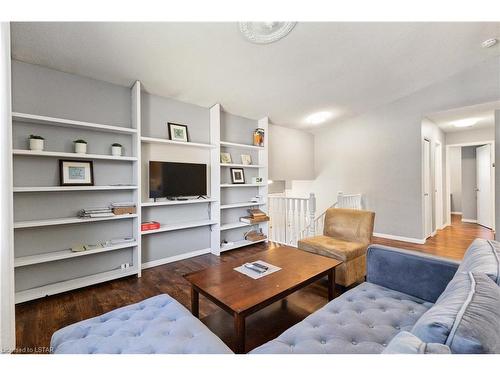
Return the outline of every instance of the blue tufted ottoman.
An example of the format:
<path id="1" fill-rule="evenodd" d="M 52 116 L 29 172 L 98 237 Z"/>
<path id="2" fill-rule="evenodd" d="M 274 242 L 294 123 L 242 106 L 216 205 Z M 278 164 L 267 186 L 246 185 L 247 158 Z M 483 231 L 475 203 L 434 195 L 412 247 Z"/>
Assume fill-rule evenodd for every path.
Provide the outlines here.
<path id="1" fill-rule="evenodd" d="M 168 295 L 163 294 L 145 300 L 141 302 L 114 310 L 103 315 L 76 323 L 56 331 L 53 335 L 51 341 L 52 352 L 58 354 L 91 354 L 95 353 L 112 354 L 151 354 L 155 353 L 188 354 L 224 354 L 232 352 L 222 341 L 188 311 L 185 307 Z"/>

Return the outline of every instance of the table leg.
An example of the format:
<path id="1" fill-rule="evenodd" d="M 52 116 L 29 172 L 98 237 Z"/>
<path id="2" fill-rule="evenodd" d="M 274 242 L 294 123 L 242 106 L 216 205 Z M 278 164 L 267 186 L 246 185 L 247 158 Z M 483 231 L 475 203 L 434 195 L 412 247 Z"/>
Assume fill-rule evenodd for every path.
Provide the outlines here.
<path id="1" fill-rule="evenodd" d="M 328 274 L 328 301 L 330 301 L 334 299 L 335 281 L 335 269 L 331 269 Z"/>
<path id="2" fill-rule="evenodd" d="M 240 314 L 234 312 L 235 341 L 235 351 L 237 354 L 241 354 L 245 353 L 245 317 Z"/>
<path id="3" fill-rule="evenodd" d="M 191 311 L 194 316 L 198 318 L 199 316 L 199 294 L 197 290 L 196 291 L 194 287 L 191 287 Z"/>

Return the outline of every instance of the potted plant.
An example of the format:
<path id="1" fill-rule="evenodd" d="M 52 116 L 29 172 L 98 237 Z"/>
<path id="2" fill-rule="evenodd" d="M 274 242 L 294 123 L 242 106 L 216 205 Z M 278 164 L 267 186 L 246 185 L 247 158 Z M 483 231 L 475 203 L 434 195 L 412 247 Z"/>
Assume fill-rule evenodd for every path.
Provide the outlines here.
<path id="1" fill-rule="evenodd" d="M 121 156 L 122 154 L 122 145 L 118 143 L 113 143 L 111 146 L 112 155 L 115 156 Z"/>
<path id="2" fill-rule="evenodd" d="M 44 148 L 44 138 L 40 136 L 36 135 L 30 135 L 29 138 L 29 142 L 30 150 L 35 151 L 42 151 Z"/>
<path id="3" fill-rule="evenodd" d="M 86 141 L 82 139 L 79 139 L 74 141 L 75 147 L 75 153 L 82 154 L 86 154 L 87 152 L 87 143 Z"/>

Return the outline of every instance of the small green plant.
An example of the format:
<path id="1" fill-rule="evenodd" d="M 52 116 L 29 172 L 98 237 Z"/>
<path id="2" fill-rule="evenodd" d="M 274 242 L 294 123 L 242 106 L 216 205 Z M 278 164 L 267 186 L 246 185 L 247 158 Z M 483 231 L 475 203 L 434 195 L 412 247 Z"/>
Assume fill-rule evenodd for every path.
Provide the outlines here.
<path id="1" fill-rule="evenodd" d="M 29 136 L 29 139 L 33 139 L 44 140 L 44 138 L 43 137 L 38 135 L 33 135 L 33 134 Z"/>
<path id="2" fill-rule="evenodd" d="M 114 143 L 113 142 L 112 147 L 122 147 L 122 145 L 118 143 Z"/>
<path id="3" fill-rule="evenodd" d="M 87 144 L 87 143 L 86 141 L 82 139 L 77 139 L 79 140 L 75 140 L 74 143 Z"/>

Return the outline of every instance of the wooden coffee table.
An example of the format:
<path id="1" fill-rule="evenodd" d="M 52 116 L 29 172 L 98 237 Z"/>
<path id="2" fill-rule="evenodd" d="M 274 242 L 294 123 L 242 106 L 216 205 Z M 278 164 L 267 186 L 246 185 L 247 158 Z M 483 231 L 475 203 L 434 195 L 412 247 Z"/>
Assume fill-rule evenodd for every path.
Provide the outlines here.
<path id="1" fill-rule="evenodd" d="M 335 279 L 335 267 L 342 263 L 341 261 L 306 252 L 292 247 L 282 246 L 208 268 L 184 276 L 191 284 L 191 311 L 194 316 L 199 317 L 199 294 L 201 294 L 233 316 L 236 339 L 235 353 L 245 353 L 245 317 L 259 310 L 328 275 L 328 301 L 332 300 L 334 295 Z M 234 270 L 235 267 L 257 260 L 261 260 L 281 268 L 282 269 L 259 279 L 254 279 Z"/>

